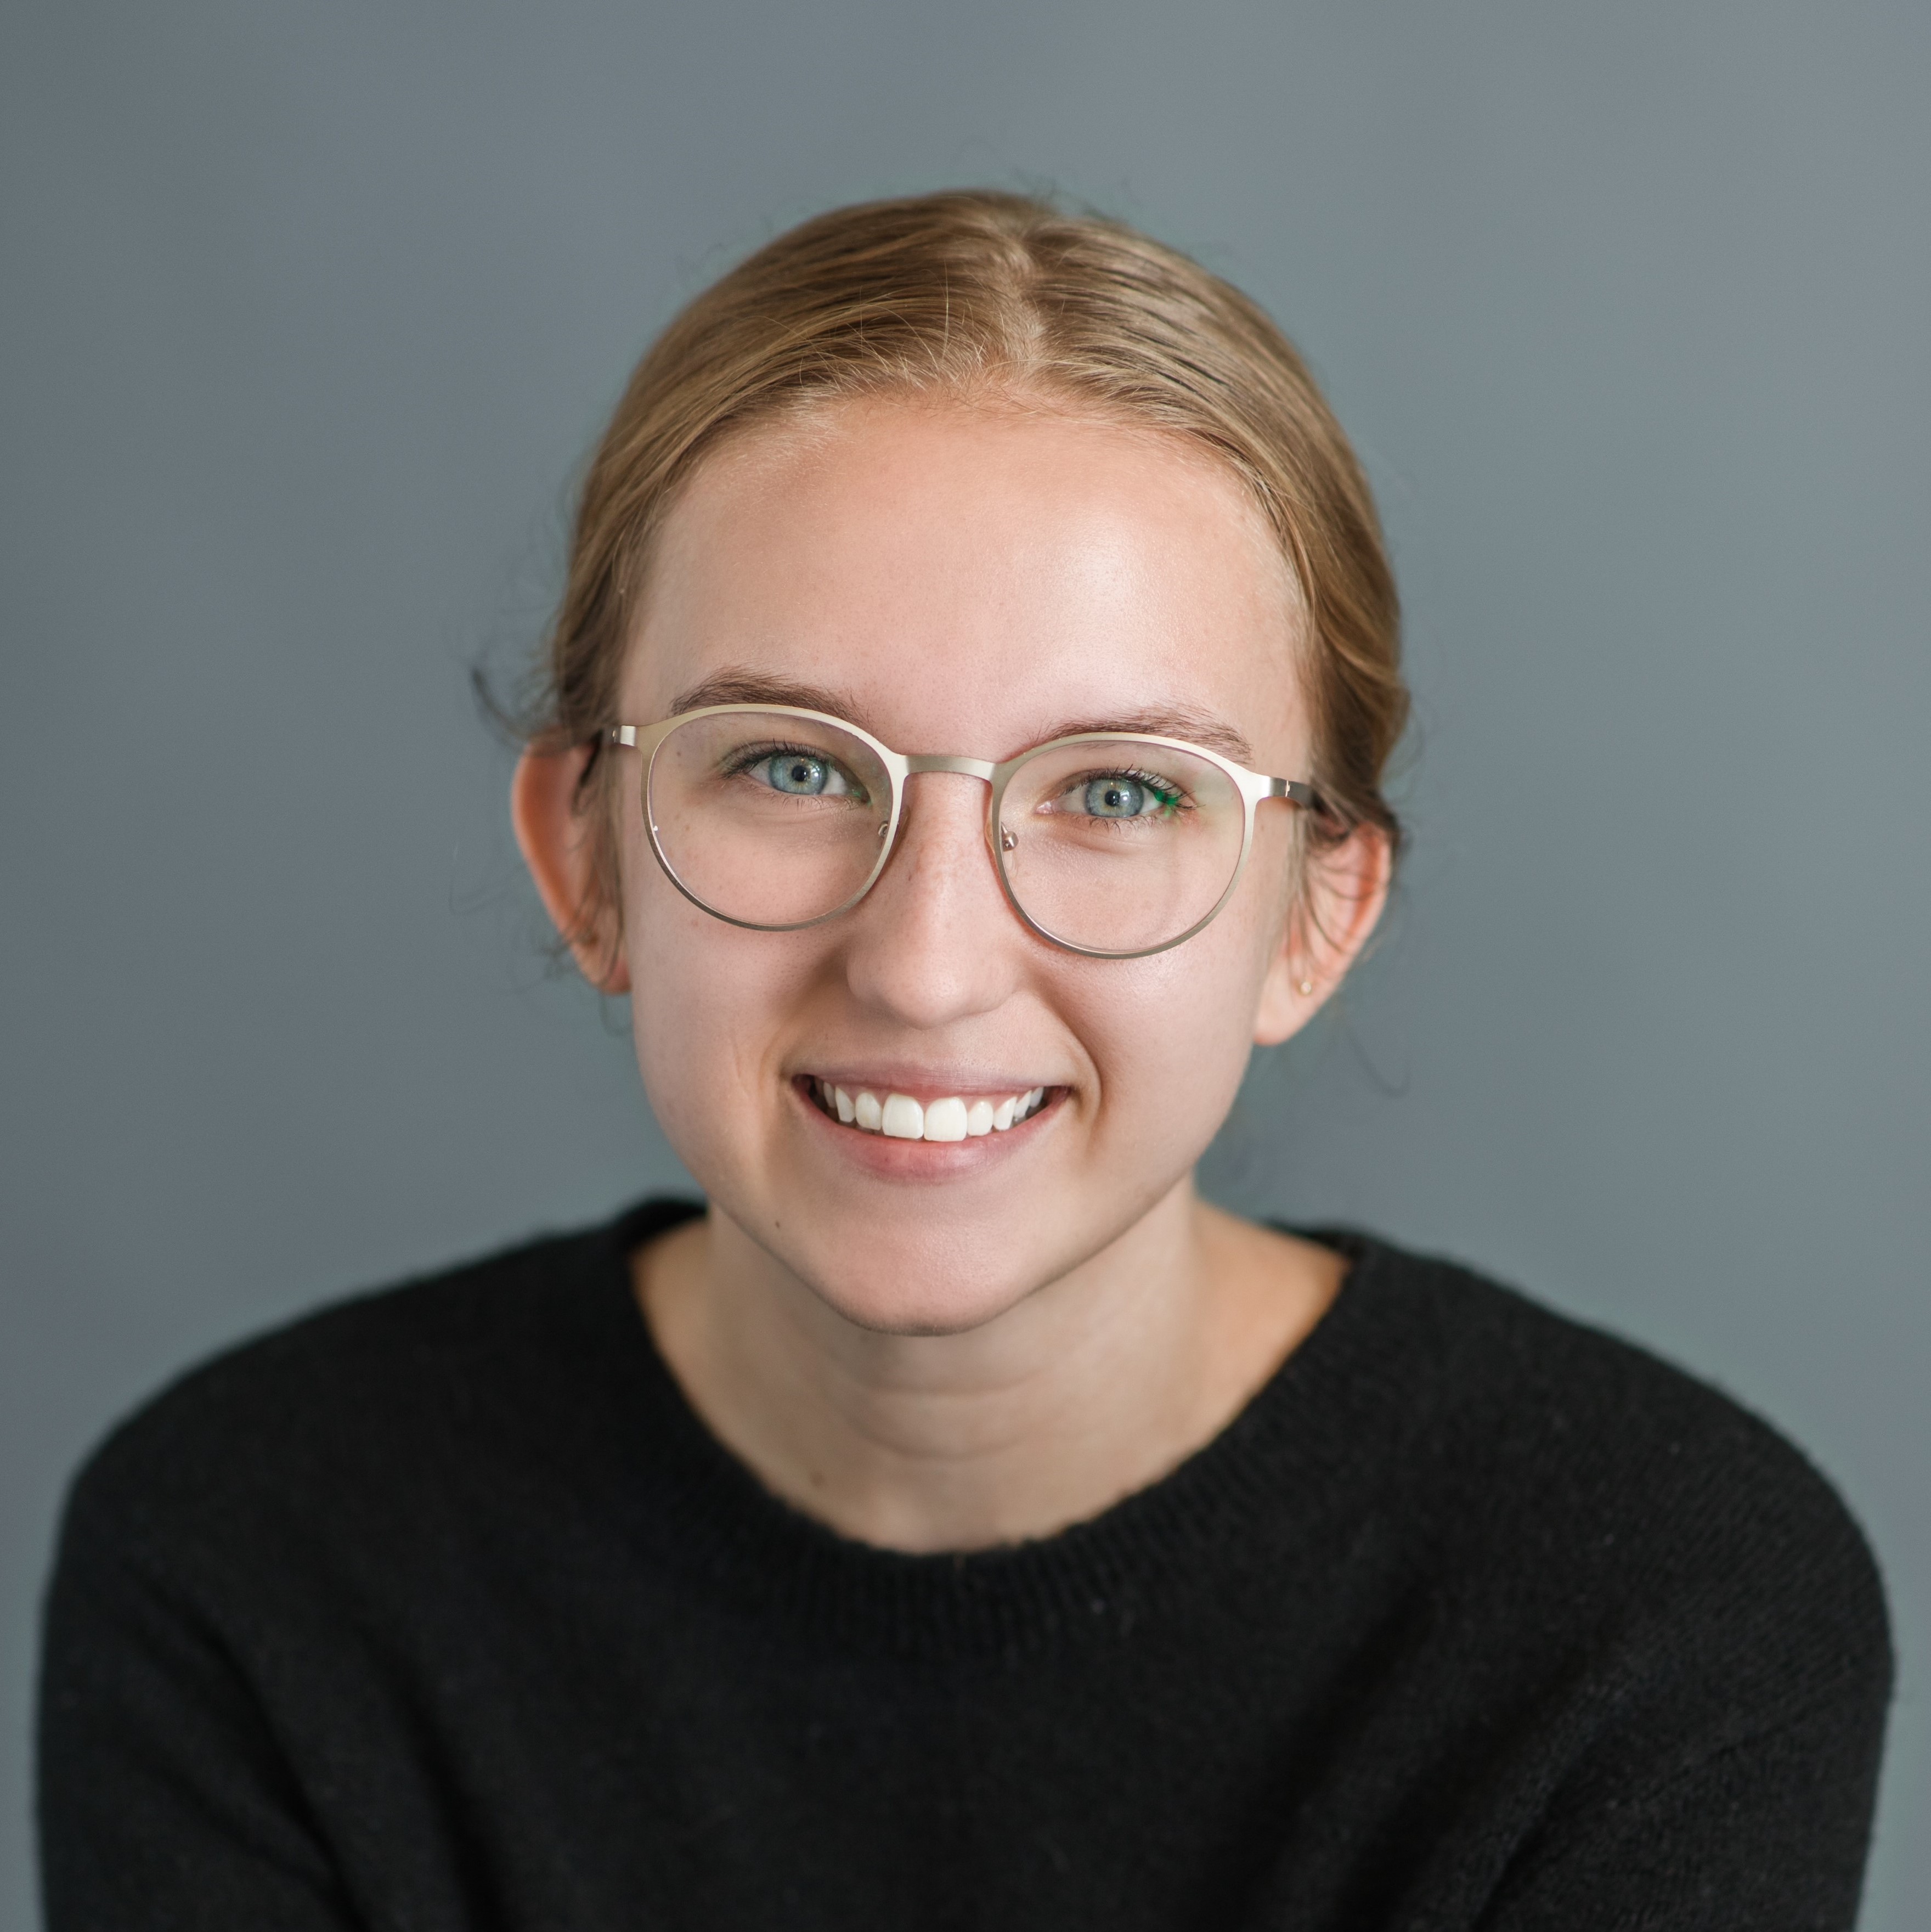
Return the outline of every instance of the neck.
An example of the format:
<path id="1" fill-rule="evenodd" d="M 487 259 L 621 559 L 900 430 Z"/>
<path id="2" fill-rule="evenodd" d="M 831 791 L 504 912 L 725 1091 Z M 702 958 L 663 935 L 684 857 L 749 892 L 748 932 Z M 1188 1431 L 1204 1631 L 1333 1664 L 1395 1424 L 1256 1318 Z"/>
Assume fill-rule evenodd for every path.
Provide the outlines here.
<path id="1" fill-rule="evenodd" d="M 1343 1264 L 1330 1252 L 1243 1222 L 1199 1201 L 1189 1176 L 1109 1246 L 977 1329 L 947 1336 L 899 1336 L 861 1328 L 841 1316 L 717 1210 L 649 1246 L 636 1258 L 638 1295 L 660 1349 L 694 1406 L 718 1438 L 774 1492 L 848 1536 L 904 1551 L 962 1550 L 1039 1537 L 1090 1516 L 1162 1475 L 1222 1429 L 1324 1312 L 1339 1284 Z"/>

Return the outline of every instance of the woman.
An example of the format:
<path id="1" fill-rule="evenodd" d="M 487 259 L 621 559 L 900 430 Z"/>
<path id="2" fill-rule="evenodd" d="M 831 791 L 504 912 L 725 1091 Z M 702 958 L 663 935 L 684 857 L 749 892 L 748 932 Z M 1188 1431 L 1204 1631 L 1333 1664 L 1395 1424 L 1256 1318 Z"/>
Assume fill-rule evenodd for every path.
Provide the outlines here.
<path id="1" fill-rule="evenodd" d="M 1250 302 L 1144 237 L 1009 196 L 961 193 L 837 212 L 781 237 L 698 298 L 644 358 L 592 464 L 514 817 L 538 891 L 585 974 L 631 1001 L 645 1088 L 709 1205 L 667 1203 L 325 1312 L 190 1376 L 114 1437 L 76 1486 L 49 1610 L 43 1739 L 46 1888 L 54 1928 L 955 1924 L 1346 1928 L 1849 1925 L 1854 1915 L 1891 1670 L 1880 1586 L 1857 1530 L 1816 1473 L 1765 1426 L 1672 1370 L 1465 1272 L 1361 1236 L 1258 1228 L 1207 1206 L 1191 1180 L 1255 1044 L 1288 1039 L 1330 998 L 1375 928 L 1399 842 L 1381 777 L 1404 719 L 1393 590 L 1359 467 L 1294 352 Z"/>

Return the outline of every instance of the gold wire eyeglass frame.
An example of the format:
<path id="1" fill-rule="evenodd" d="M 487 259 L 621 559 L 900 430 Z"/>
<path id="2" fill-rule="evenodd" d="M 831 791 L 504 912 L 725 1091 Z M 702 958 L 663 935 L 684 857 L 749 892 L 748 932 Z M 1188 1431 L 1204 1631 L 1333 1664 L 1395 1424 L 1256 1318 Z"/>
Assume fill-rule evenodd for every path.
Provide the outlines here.
<path id="1" fill-rule="evenodd" d="M 754 931 L 785 932 L 811 928 L 840 916 L 864 898 L 884 870 L 898 842 L 907 779 L 916 774 L 944 772 L 986 782 L 989 787 L 985 826 L 985 844 L 1008 904 L 1029 930 L 1055 946 L 1086 957 L 1139 958 L 1171 950 L 1196 935 L 1222 910 L 1241 878 L 1251 850 L 1258 806 L 1275 798 L 1303 810 L 1320 810 L 1319 794 L 1308 783 L 1254 772 L 1216 752 L 1183 740 L 1130 731 L 1086 733 L 1048 740 L 1000 763 L 952 754 L 904 754 L 895 751 L 852 722 L 832 714 L 780 704 L 728 704 L 692 709 L 646 726 L 616 724 L 606 728 L 604 742 L 643 754 L 640 800 L 653 854 L 673 886 L 700 910 L 729 924 Z M 1060 748 L 1087 743 L 1129 743 L 1168 748 L 1202 760 L 1219 769 L 1235 787 L 1244 804 L 1240 850 L 1220 896 L 1203 916 L 1179 934 L 1152 946 L 1120 951 L 1083 946 L 1054 934 L 1028 913 L 1013 890 L 1004 862 L 1004 851 L 1016 848 L 1016 836 L 1000 821 L 1005 794 L 1013 776 L 1031 759 Z M 863 883 L 839 905 L 808 920 L 769 924 L 738 918 L 707 904 L 679 875 L 664 848 L 650 808 L 650 778 L 658 749 L 674 730 L 696 720 L 733 714 L 794 718 L 834 728 L 861 741 L 878 758 L 890 784 L 889 814 L 881 832 L 877 860 Z"/>

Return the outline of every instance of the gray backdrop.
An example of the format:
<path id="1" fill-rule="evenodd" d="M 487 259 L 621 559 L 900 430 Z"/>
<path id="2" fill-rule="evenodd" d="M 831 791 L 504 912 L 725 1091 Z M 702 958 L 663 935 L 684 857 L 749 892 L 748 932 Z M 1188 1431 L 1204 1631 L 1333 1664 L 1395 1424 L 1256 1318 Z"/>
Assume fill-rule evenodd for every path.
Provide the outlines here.
<path id="1" fill-rule="evenodd" d="M 4 705 L 0 707 L 4 1306 L 0 1390 L 0 1924 L 29 1919 L 25 1744 L 37 1604 L 61 1486 L 108 1421 L 182 1364 L 334 1293 L 610 1208 L 676 1174 L 640 1097 L 620 1018 L 545 970 L 505 826 L 506 756 L 478 724 L 463 680 L 478 652 L 513 663 L 554 592 L 569 478 L 636 353 L 682 297 L 776 227 L 838 200 L 960 182 L 1060 184 L 1192 250 L 1267 302 L 1309 352 L 1377 479 L 1405 591 L 1421 730 L 1404 794 L 1418 833 L 1403 903 L 1341 1022 L 1258 1072 L 1212 1172 L 1244 1205 L 1354 1219 L 1475 1260 L 1707 1374 L 1785 1426 L 1840 1484 L 1877 1543 L 1892 1588 L 1903 1670 L 1866 1925 L 1903 1932 L 1931 1892 L 1925 1264 L 1927 919 L 1927 202 L 1931 12 L 1918 0 L 1627 0 L 1610 4 L 239 4 L 13 0 L 0 26 Z"/>

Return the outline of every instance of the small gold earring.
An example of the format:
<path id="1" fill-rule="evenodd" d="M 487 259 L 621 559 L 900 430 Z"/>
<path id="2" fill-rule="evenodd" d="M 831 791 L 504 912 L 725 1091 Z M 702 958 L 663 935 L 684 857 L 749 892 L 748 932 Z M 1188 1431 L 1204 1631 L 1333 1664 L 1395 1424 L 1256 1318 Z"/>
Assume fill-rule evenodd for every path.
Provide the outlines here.
<path id="1" fill-rule="evenodd" d="M 1303 997 L 1311 997 L 1315 990 L 1314 981 L 1311 979 L 1303 978 L 1298 983 L 1297 990 Z"/>

